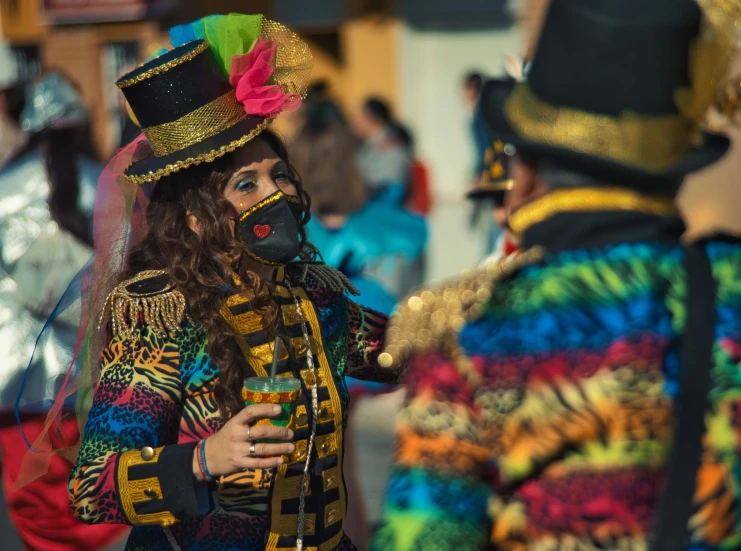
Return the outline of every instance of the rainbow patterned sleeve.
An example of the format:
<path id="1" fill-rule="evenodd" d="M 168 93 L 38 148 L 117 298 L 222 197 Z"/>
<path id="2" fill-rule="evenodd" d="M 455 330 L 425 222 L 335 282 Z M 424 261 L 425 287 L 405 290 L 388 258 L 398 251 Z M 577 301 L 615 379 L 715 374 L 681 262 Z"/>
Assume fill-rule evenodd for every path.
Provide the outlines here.
<path id="1" fill-rule="evenodd" d="M 404 381 L 407 385 L 407 399 L 397 421 L 397 449 L 386 492 L 382 525 L 371 542 L 372 551 L 421 551 L 443 549 L 470 551 L 484 549 L 492 529 L 487 507 L 492 496 L 491 473 L 488 462 L 489 451 L 483 446 L 473 388 L 464 378 L 451 360 L 438 352 L 414 355 L 409 363 Z"/>
<path id="2" fill-rule="evenodd" d="M 69 480 L 70 501 L 75 518 L 85 523 L 164 524 L 171 524 L 181 517 L 199 514 L 193 484 L 182 481 L 192 481 L 192 452 L 195 444 L 176 444 L 183 388 L 180 375 L 180 358 L 178 340 L 157 336 L 151 327 L 141 324 L 131 339 L 114 338 L 102 354 L 101 375 L 87 421 L 80 450 Z"/>

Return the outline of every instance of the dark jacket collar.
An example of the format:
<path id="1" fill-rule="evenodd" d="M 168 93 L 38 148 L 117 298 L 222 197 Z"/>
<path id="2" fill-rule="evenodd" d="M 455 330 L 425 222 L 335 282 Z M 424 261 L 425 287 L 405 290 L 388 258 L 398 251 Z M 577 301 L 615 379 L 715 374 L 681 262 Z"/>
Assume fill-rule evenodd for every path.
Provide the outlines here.
<path id="1" fill-rule="evenodd" d="M 512 219 L 513 229 L 521 231 L 521 248 L 525 249 L 535 246 L 541 246 L 551 253 L 572 250 L 597 248 L 625 243 L 657 241 L 671 241 L 678 242 L 685 228 L 677 210 L 670 199 L 644 196 L 626 188 L 609 190 L 586 188 L 563 190 L 548 195 L 522 208 Z"/>

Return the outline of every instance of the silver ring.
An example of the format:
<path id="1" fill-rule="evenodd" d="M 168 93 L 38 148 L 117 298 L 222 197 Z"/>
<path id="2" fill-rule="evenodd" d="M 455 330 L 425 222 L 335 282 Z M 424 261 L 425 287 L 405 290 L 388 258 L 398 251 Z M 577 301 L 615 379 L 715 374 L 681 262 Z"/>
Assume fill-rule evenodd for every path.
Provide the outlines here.
<path id="1" fill-rule="evenodd" d="M 256 455 L 256 446 L 253 442 L 250 446 L 250 455 Z"/>
<path id="2" fill-rule="evenodd" d="M 251 436 L 251 428 L 252 427 L 248 426 L 248 440 L 249 442 L 253 442 L 254 441 L 252 437 Z"/>

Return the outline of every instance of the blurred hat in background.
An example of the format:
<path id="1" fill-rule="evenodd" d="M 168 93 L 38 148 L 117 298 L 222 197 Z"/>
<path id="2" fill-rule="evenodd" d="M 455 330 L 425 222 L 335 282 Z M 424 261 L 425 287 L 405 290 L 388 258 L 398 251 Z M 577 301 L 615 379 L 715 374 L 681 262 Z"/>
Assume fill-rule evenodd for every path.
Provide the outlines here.
<path id="1" fill-rule="evenodd" d="M 702 13 L 696 2 L 687 0 L 552 0 L 545 19 L 537 50 L 531 65 L 524 73 L 525 81 L 505 83 L 493 80 L 485 83 L 480 104 L 483 117 L 493 136 L 513 145 L 520 151 L 552 156 L 582 164 L 642 177 L 680 176 L 714 163 L 727 151 L 728 139 L 699 130 L 694 112 L 704 115 L 709 104 L 700 105 L 711 80 L 694 76 L 707 74 L 716 60 L 723 61 L 701 31 Z M 703 61 L 704 68 L 694 64 L 695 59 Z M 709 51 L 706 58 L 695 53 Z"/>
<path id="2" fill-rule="evenodd" d="M 27 101 L 21 116 L 21 127 L 24 132 L 35 133 L 45 129 L 53 127 L 57 128 L 81 125 L 88 120 L 88 111 L 84 104 L 80 94 L 71 82 L 59 73 L 49 73 L 31 86 L 27 94 Z"/>

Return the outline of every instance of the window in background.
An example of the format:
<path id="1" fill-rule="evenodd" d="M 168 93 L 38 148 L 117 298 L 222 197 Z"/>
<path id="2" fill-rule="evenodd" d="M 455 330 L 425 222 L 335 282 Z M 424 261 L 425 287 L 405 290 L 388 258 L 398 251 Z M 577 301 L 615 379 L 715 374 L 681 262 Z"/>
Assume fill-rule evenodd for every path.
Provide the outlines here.
<path id="1" fill-rule="evenodd" d="M 39 46 L 34 44 L 28 45 L 13 45 L 11 48 L 18 67 L 18 77 L 21 82 L 29 82 L 39 75 L 41 69 L 41 65 L 39 53 Z"/>
<path id="2" fill-rule="evenodd" d="M 132 40 L 124 42 L 112 42 L 105 45 L 102 52 L 102 79 L 103 99 L 105 107 L 107 120 L 106 124 L 108 151 L 104 152 L 107 156 L 137 136 L 139 132 L 138 128 L 131 122 L 127 114 L 123 97 L 115 82 L 120 76 L 136 67 L 138 59 L 138 44 Z"/>

